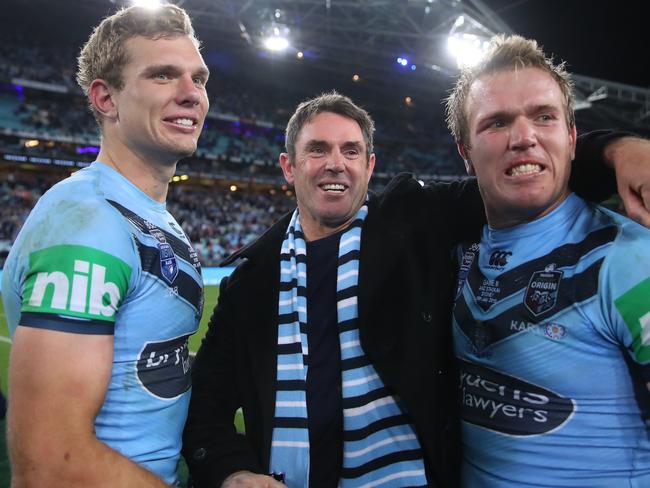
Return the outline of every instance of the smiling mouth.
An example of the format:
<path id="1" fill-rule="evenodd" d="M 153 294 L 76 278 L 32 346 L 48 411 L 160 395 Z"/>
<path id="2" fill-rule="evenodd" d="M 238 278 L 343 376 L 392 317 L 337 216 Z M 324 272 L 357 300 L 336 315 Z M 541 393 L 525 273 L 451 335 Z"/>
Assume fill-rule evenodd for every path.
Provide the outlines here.
<path id="1" fill-rule="evenodd" d="M 185 128 L 192 128 L 196 126 L 197 126 L 197 120 L 191 118 L 183 117 L 178 117 L 180 118 L 166 119 L 165 120 L 165 121 Z"/>
<path id="2" fill-rule="evenodd" d="M 505 173 L 509 176 L 514 176 L 529 175 L 541 173 L 545 169 L 542 165 L 535 163 L 526 163 L 524 164 L 520 164 L 508 169 Z"/>
<path id="3" fill-rule="evenodd" d="M 318 186 L 323 190 L 327 192 L 336 193 L 340 193 L 344 192 L 347 188 L 347 186 L 343 184 L 337 183 L 331 183 L 327 184 L 323 184 Z"/>

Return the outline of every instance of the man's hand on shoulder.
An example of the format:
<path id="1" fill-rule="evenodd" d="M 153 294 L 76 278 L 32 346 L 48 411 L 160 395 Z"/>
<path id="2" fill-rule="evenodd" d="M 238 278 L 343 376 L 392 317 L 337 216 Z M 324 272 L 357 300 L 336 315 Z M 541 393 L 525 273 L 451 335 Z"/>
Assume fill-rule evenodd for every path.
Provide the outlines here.
<path id="1" fill-rule="evenodd" d="M 623 201 L 628 216 L 646 227 L 650 227 L 650 140 L 629 136 L 617 139 L 606 145 L 604 153 L 606 160 L 614 166 L 616 173 L 618 191 Z"/>
<path id="2" fill-rule="evenodd" d="M 272 477 L 253 473 L 249 471 L 239 471 L 232 474 L 225 479 L 221 486 L 223 488 L 286 488 L 286 485 L 273 479 Z"/>

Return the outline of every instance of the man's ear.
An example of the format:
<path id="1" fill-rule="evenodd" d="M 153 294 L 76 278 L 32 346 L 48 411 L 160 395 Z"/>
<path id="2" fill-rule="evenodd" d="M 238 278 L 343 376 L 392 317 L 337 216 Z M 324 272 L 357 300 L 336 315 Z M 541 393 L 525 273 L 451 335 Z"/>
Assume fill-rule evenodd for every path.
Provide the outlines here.
<path id="1" fill-rule="evenodd" d="M 374 170 L 376 159 L 375 153 L 372 153 L 369 158 L 368 163 L 367 182 L 369 182 L 371 177 Z"/>
<path id="2" fill-rule="evenodd" d="M 293 170 L 294 168 L 287 153 L 281 153 L 279 157 L 279 163 L 282 169 L 285 179 L 289 184 L 293 184 L 294 180 Z"/>
<path id="3" fill-rule="evenodd" d="M 113 97 L 114 89 L 112 89 L 104 79 L 94 79 L 91 84 L 88 91 L 88 96 L 91 104 L 97 113 L 101 114 L 103 118 L 112 119 L 116 119 L 118 115 L 117 106 Z"/>
<path id="4" fill-rule="evenodd" d="M 475 171 L 473 165 L 469 156 L 469 152 L 465 146 L 459 143 L 458 142 L 457 148 L 460 155 L 464 161 L 466 170 L 468 175 L 475 176 Z"/>
<path id="5" fill-rule="evenodd" d="M 572 162 L 575 158 L 576 147 L 577 141 L 577 129 L 575 123 L 569 130 L 569 136 L 571 147 L 571 160 Z"/>

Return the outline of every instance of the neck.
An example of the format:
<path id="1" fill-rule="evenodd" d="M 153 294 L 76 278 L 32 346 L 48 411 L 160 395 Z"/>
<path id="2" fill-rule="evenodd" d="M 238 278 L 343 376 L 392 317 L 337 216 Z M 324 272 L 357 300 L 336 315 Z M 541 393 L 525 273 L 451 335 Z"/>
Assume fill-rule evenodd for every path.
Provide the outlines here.
<path id="1" fill-rule="evenodd" d="M 165 202 L 167 194 L 169 183 L 176 170 L 176 162 L 168 163 L 162 163 L 149 160 L 142 158 L 125 148 L 115 148 L 108 144 L 102 139 L 101 147 L 98 155 L 97 160 L 111 167 L 134 184 L 138 188 L 154 200 L 160 202 Z"/>
<path id="2" fill-rule="evenodd" d="M 311 221 L 311 219 L 305 219 L 301 218 L 301 225 L 305 240 L 307 242 L 315 241 L 335 234 L 346 228 L 351 223 L 352 219 L 347 220 L 339 225 L 329 225 L 317 222 Z"/>
<path id="3" fill-rule="evenodd" d="M 486 204 L 486 214 L 488 225 L 493 229 L 505 229 L 532 222 L 546 216 L 557 208 L 565 201 L 569 194 L 567 193 L 547 207 L 540 208 L 513 207 L 510 209 L 499 209 L 489 208 Z"/>

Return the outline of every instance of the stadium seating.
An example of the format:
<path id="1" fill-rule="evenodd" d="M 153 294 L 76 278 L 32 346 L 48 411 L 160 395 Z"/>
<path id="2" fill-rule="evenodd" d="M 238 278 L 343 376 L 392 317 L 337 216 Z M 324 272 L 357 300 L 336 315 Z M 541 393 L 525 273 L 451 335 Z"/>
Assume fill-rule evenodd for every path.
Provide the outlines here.
<path id="1" fill-rule="evenodd" d="M 251 241 L 275 220 L 295 205 L 291 192 L 287 189 L 277 162 L 278 156 L 284 149 L 284 127 L 297 102 L 306 97 L 289 87 L 270 98 L 244 80 L 233 78 L 211 65 L 212 75 L 208 86 L 211 108 L 195 155 L 180 162 L 176 172 L 183 180 L 171 186 L 167 207 L 181 223 L 197 248 L 204 265 L 215 265 L 224 257 Z M 74 82 L 75 54 L 67 44 L 47 43 L 34 39 L 6 24 L 0 31 L 0 183 L 0 268 L 15 237 L 30 210 L 44 191 L 69 173 L 92 162 L 98 150 L 99 135 L 85 98 Z M 389 108 L 371 101 L 368 108 L 376 120 L 377 130 L 375 137 L 377 160 L 372 187 L 379 188 L 399 171 L 410 171 L 421 177 L 463 175 L 463 168 L 448 134 L 440 128 L 430 130 L 431 123 L 419 112 Z"/>

